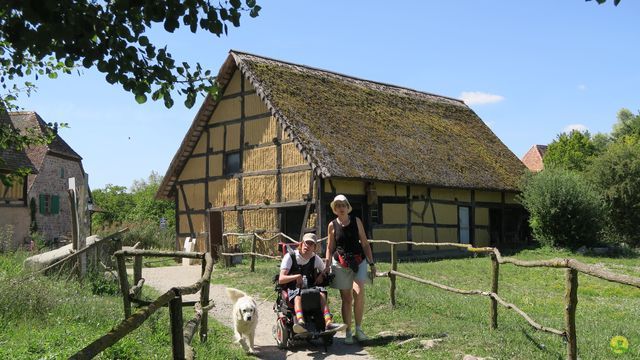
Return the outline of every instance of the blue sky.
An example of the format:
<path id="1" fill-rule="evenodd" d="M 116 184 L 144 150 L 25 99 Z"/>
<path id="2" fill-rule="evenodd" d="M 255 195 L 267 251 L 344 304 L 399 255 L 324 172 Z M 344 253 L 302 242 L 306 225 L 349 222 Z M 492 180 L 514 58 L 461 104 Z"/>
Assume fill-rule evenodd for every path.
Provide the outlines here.
<path id="1" fill-rule="evenodd" d="M 591 132 L 610 132 L 618 110 L 624 107 L 636 112 L 640 107 L 640 51 L 638 47 L 640 1 L 624 0 L 616 8 L 611 1 L 603 5 L 582 0 L 561 0 L 511 1 L 507 0 L 391 1 L 259 1 L 263 11 L 254 20 L 244 14 L 239 28 L 230 28 L 228 36 L 219 38 L 200 32 L 194 35 L 184 29 L 168 35 L 159 27 L 150 31 L 150 37 L 159 44 L 166 44 L 176 60 L 198 62 L 217 73 L 230 48 L 464 100 L 519 158 L 534 144 L 546 144 L 567 128 L 587 129 Z M 130 186 L 135 179 L 147 178 L 152 170 L 164 174 L 202 102 L 201 96 L 192 109 L 186 109 L 179 101 L 168 111 L 162 103 L 149 102 L 140 106 L 118 86 L 109 85 L 98 71 L 85 70 L 82 75 L 61 76 L 54 80 L 41 79 L 37 93 L 18 102 L 24 109 L 37 111 L 47 122 L 68 122 L 71 128 L 61 130 L 61 136 L 81 155 L 93 189 L 110 184 Z"/>

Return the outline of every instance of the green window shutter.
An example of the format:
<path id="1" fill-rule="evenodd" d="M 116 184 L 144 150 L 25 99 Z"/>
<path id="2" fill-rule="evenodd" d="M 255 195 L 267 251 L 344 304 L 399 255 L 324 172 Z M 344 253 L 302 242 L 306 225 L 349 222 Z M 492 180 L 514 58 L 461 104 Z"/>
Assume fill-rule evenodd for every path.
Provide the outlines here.
<path id="1" fill-rule="evenodd" d="M 52 195 L 51 198 L 51 203 L 52 201 L 51 208 L 51 214 L 58 214 L 59 212 L 59 196 L 55 195 Z"/>
<path id="2" fill-rule="evenodd" d="M 39 213 L 41 214 L 45 214 L 46 211 L 45 206 L 45 195 L 41 194 L 39 196 Z"/>

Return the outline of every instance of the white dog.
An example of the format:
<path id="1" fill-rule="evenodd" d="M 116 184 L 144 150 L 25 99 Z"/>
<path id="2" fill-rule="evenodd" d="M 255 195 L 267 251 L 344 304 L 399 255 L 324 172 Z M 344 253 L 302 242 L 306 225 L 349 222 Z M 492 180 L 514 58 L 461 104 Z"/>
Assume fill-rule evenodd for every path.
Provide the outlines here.
<path id="1" fill-rule="evenodd" d="M 233 324 L 235 337 L 235 341 L 241 344 L 244 350 L 249 353 L 255 353 L 253 348 L 255 332 L 258 321 L 258 313 L 257 305 L 254 299 L 245 293 L 235 288 L 227 288 L 227 294 L 234 303 L 233 308 Z"/>

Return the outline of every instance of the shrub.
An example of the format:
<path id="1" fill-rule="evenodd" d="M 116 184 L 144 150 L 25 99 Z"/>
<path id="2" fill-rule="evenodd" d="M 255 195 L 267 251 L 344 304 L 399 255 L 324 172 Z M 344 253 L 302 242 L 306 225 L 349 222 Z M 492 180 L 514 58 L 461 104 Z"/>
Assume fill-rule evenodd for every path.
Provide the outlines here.
<path id="1" fill-rule="evenodd" d="M 602 209 L 601 202 L 593 188 L 585 181 L 583 177 L 571 171 L 555 168 L 549 168 L 537 174 L 530 175 L 525 178 L 521 200 L 523 204 L 530 214 L 530 224 L 534 237 L 541 243 L 545 245 L 575 248 L 585 245 L 589 246 L 595 244 L 600 234 L 601 228 Z"/>
<path id="2" fill-rule="evenodd" d="M 597 188 L 602 194 L 604 202 L 608 235 L 611 238 L 617 238 L 617 242 L 626 242 L 633 245 L 640 245 L 640 140 L 629 138 L 610 145 L 605 153 L 594 161 L 591 171 L 591 177 Z"/>

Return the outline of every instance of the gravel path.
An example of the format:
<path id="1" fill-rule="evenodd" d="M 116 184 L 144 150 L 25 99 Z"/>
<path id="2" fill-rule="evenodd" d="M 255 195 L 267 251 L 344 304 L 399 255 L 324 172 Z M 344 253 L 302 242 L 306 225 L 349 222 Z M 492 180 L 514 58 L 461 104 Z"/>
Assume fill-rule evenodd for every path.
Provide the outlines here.
<path id="1" fill-rule="evenodd" d="M 272 328 L 275 323 L 275 314 L 272 308 L 274 299 L 270 298 L 265 301 L 257 298 L 260 318 L 256 332 L 255 343 L 256 357 L 263 359 L 357 359 L 372 359 L 363 348 L 358 345 L 344 345 L 344 332 L 339 332 L 334 339 L 334 344 L 325 352 L 320 340 L 315 341 L 311 344 L 305 344 L 287 351 L 278 349 L 272 334 Z M 165 292 L 172 287 L 192 284 L 200 278 L 201 265 L 192 266 L 177 266 L 150 268 L 143 268 L 142 276 L 145 280 L 145 284 L 154 288 L 161 292 Z M 232 304 L 226 293 L 224 285 L 211 284 L 210 289 L 210 298 L 214 300 L 215 306 L 208 314 L 227 327 L 232 327 Z M 199 300 L 199 294 L 185 296 L 183 300 Z"/>

